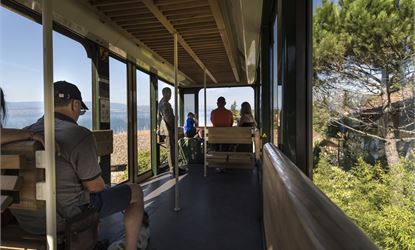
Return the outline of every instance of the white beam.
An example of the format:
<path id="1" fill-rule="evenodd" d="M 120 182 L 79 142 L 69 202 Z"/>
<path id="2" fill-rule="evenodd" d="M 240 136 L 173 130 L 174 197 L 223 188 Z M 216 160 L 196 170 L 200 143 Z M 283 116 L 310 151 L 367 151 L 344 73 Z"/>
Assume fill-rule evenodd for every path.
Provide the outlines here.
<path id="1" fill-rule="evenodd" d="M 44 111 L 45 157 L 46 166 L 45 175 L 45 180 L 48 191 L 46 194 L 46 229 L 48 249 L 57 249 L 56 218 L 56 188 L 55 165 L 55 137 L 54 114 L 54 99 L 53 76 L 53 13 L 53 0 L 45 0 L 42 4 L 42 12 L 43 48 L 43 67 L 44 89 Z"/>
<path id="2" fill-rule="evenodd" d="M 232 69 L 236 82 L 240 82 L 240 79 L 236 62 L 236 57 L 234 53 L 233 52 L 232 47 L 227 30 L 225 24 L 224 19 L 219 6 L 217 0 L 209 0 L 209 4 L 220 33 L 228 59 Z"/>

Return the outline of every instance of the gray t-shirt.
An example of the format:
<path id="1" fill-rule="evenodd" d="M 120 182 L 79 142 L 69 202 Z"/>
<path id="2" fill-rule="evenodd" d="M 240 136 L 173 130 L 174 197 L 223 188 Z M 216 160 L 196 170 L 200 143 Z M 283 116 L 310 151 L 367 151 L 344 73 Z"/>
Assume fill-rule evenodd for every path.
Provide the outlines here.
<path id="1" fill-rule="evenodd" d="M 57 205 L 63 209 L 64 215 L 68 218 L 80 213 L 81 211 L 79 207 L 89 203 L 89 192 L 85 191 L 82 185 L 82 181 L 86 181 L 93 180 L 101 175 L 101 170 L 98 163 L 96 149 L 96 143 L 93 135 L 90 130 L 78 125 L 70 118 L 59 113 L 55 113 L 55 138 L 60 148 L 60 154 L 56 156 L 56 185 Z M 20 225 L 26 230 L 32 233 L 45 233 L 45 211 L 40 211 L 36 214 L 15 210 L 11 211 L 16 217 Z M 44 133 L 44 127 L 43 116 L 37 122 L 26 128 L 37 133 Z M 64 221 L 62 217 L 58 215 L 57 221 L 58 231 L 64 230 Z"/>

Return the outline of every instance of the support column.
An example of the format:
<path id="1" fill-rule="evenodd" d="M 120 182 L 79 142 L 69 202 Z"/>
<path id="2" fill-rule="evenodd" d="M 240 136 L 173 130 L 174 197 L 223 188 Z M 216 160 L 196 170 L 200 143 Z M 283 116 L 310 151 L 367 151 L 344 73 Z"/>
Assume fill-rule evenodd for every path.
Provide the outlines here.
<path id="1" fill-rule="evenodd" d="M 260 59 L 261 67 L 261 94 L 260 92 L 261 100 L 261 125 L 262 145 L 271 141 L 271 137 L 272 121 L 272 104 L 271 100 L 272 94 L 271 70 L 270 59 L 270 27 L 267 23 L 261 27 L 261 61 Z"/>
<path id="2" fill-rule="evenodd" d="M 157 143 L 157 121 L 158 99 L 158 95 L 157 97 L 158 91 L 158 80 L 155 74 L 151 73 L 150 76 L 150 103 L 151 131 L 151 165 L 154 176 L 158 174 L 158 167 L 160 163 L 159 160 L 159 146 Z"/>
<path id="3" fill-rule="evenodd" d="M 178 65 L 178 34 L 174 32 L 174 75 L 175 97 L 175 119 L 174 123 L 175 133 L 174 137 L 176 143 L 174 144 L 175 150 L 174 154 L 175 160 L 175 164 L 174 168 L 175 174 L 175 206 L 174 211 L 180 211 L 179 200 L 179 179 L 178 158 L 178 118 Z"/>
<path id="4" fill-rule="evenodd" d="M 109 51 L 108 49 L 97 44 L 93 43 L 91 46 L 92 74 L 93 86 L 93 129 L 95 130 L 104 129 L 110 129 L 110 105 L 109 96 L 110 92 L 109 85 Z M 102 172 L 102 178 L 106 184 L 111 184 L 110 155 L 99 157 L 99 162 Z"/>
<path id="5" fill-rule="evenodd" d="M 136 78 L 136 69 L 135 64 L 128 61 L 127 64 L 127 89 L 128 123 L 128 168 L 129 178 L 134 184 L 137 180 L 138 166 L 138 160 L 137 137 L 137 94 L 136 87 L 137 89 Z"/>
<path id="6" fill-rule="evenodd" d="M 307 176 L 312 177 L 312 77 L 311 18 L 312 12 L 311 5 L 311 0 L 282 0 L 277 14 L 281 17 L 282 31 L 282 72 L 283 94 L 283 101 L 282 105 L 283 117 L 282 123 L 283 131 L 283 145 L 282 150 Z"/>
<path id="7" fill-rule="evenodd" d="M 46 192 L 46 232 L 48 249 L 57 249 L 56 206 L 56 186 L 55 163 L 55 137 L 54 114 L 54 98 L 53 75 L 53 9 L 52 0 L 47 0 L 43 1 L 42 10 L 43 47 L 43 63 L 44 91 L 44 109 L 45 159 L 46 167 L 45 172 L 45 181 L 48 188 L 48 192 Z"/>
<path id="8" fill-rule="evenodd" d="M 207 132 L 207 111 L 206 106 L 207 102 L 206 97 L 207 99 L 206 80 L 206 69 L 204 72 L 204 138 L 204 144 L 203 142 L 204 148 L 204 177 L 208 176 L 207 175 L 207 142 L 206 138 Z"/>
<path id="9" fill-rule="evenodd" d="M 184 116 L 185 118 L 187 114 L 184 114 L 184 93 L 181 91 L 180 90 L 179 97 L 179 104 L 180 110 L 179 114 L 180 126 L 184 126 Z"/>

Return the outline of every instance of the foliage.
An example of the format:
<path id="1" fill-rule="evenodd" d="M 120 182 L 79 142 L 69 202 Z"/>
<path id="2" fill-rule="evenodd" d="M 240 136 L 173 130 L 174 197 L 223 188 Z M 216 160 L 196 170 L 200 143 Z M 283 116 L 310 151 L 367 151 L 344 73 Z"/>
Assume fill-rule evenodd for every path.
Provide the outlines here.
<path id="1" fill-rule="evenodd" d="M 237 108 L 238 106 L 235 100 L 231 106 L 230 111 L 232 112 L 233 116 L 233 120 L 236 121 L 239 119 L 240 115 L 239 109 L 238 111 Z"/>
<path id="2" fill-rule="evenodd" d="M 139 151 L 138 154 L 138 170 L 139 172 L 143 172 L 148 170 L 151 169 L 151 152 L 149 148 L 148 150 L 144 151 Z"/>
<path id="3" fill-rule="evenodd" d="M 403 160 L 394 168 L 399 170 L 401 174 L 399 182 L 393 181 L 393 176 L 378 164 L 373 166 L 366 163 L 361 157 L 351 170 L 346 171 L 336 166 L 329 164 L 326 159 L 322 158 L 318 164 L 314 172 L 314 182 L 319 188 L 361 228 L 365 231 L 368 236 L 380 247 L 384 249 L 415 249 L 415 163 Z M 401 193 L 397 194 L 396 188 L 392 185 L 399 185 Z M 392 202 L 398 196 L 400 202 Z"/>
<path id="4" fill-rule="evenodd" d="M 400 160 L 395 146 L 399 135 L 395 132 L 411 133 L 411 128 L 402 126 L 407 124 L 393 123 L 393 114 L 397 114 L 401 117 L 413 117 L 413 105 L 408 105 L 400 108 L 393 102 L 402 102 L 413 96 L 414 62 L 413 58 L 415 51 L 415 0 L 340 0 L 336 4 L 327 0 L 323 0 L 322 5 L 316 8 L 313 20 L 313 42 L 314 98 L 317 103 L 316 123 L 323 129 L 328 125 L 340 126 L 359 124 L 359 127 L 353 126 L 345 127 L 363 136 L 379 139 L 385 142 L 388 154 L 386 155 L 388 163 L 392 165 Z M 324 119 L 317 119 L 323 106 L 329 117 L 326 124 L 322 123 Z"/>

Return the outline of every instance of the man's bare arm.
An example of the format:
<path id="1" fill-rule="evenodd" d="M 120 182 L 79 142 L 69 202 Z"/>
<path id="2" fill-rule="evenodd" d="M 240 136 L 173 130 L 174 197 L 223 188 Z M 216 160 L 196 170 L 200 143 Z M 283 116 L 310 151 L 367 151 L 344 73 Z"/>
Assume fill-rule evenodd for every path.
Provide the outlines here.
<path id="1" fill-rule="evenodd" d="M 105 184 L 101 176 L 98 176 L 98 177 L 92 180 L 88 181 L 83 181 L 82 184 L 85 189 L 89 192 L 94 193 L 103 191 L 105 187 Z"/>

